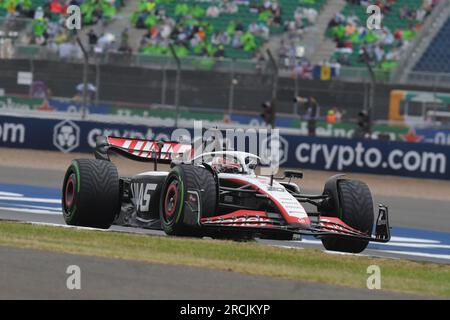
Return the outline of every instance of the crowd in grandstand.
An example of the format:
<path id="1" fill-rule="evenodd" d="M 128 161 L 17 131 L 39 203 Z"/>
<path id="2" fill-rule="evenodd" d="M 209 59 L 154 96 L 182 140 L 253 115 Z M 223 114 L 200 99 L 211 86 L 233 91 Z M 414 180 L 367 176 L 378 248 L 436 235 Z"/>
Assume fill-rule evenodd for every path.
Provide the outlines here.
<path id="1" fill-rule="evenodd" d="M 70 5 L 75 5 L 80 7 L 82 14 L 84 24 L 93 24 L 103 19 L 106 20 L 110 20 L 115 16 L 117 8 L 123 6 L 123 0 L 0 0 L 0 17 L 2 14 L 2 10 L 7 17 L 19 17 L 36 19 L 36 15 L 45 17 L 47 19 L 53 21 L 58 20 L 59 17 L 66 15 L 67 9 Z"/>
<path id="2" fill-rule="evenodd" d="M 263 1 L 259 4 L 255 1 L 226 0 L 222 1 L 208 1 L 207 5 L 180 1 L 172 5 L 170 0 L 141 0 L 137 10 L 130 19 L 135 27 L 149 30 L 142 38 L 140 51 L 144 53 L 152 53 L 163 54 L 167 53 L 169 43 L 175 43 L 177 52 L 180 56 L 189 55 L 224 57 L 226 47 L 242 50 L 252 54 L 258 46 L 258 38 L 266 40 L 270 37 L 270 26 L 280 26 L 282 22 L 281 15 L 281 7 L 276 0 Z M 253 15 L 252 21 L 246 24 L 239 20 L 239 13 L 244 10 Z M 221 28 L 215 22 L 223 15 L 227 15 L 226 25 Z"/>
<path id="3" fill-rule="evenodd" d="M 3 10 L 5 16 L 8 18 L 14 17 L 19 18 L 28 18 L 32 19 L 31 28 L 31 33 L 26 38 L 21 39 L 23 43 L 30 44 L 53 46 L 68 42 L 72 33 L 65 27 L 65 20 L 67 16 L 67 8 L 71 5 L 79 5 L 82 16 L 82 25 L 92 25 L 100 22 L 105 23 L 113 19 L 116 14 L 117 9 L 124 5 L 124 0 L 27 0 L 0 0 L 0 17 Z"/>
<path id="4" fill-rule="evenodd" d="M 142 54 L 170 55 L 169 44 L 173 44 L 178 57 L 190 56 L 223 58 L 221 57 L 259 60 L 263 58 L 259 48 L 274 35 L 284 33 L 293 37 L 285 37 L 278 49 L 281 67 L 292 69 L 302 78 L 311 78 L 313 66 L 302 57 L 297 40 L 301 38 L 307 27 L 317 23 L 319 11 L 326 0 L 206 0 L 198 1 L 176 0 L 139 0 L 136 9 L 129 18 L 130 26 L 119 35 L 90 30 L 87 35 L 91 49 L 98 52 L 115 51 L 131 53 L 136 46 L 129 43 L 131 28 L 146 29 L 139 42 L 138 52 Z M 337 46 L 336 52 L 327 63 L 337 70 L 341 65 L 361 67 L 368 60 L 382 70 L 393 70 L 404 51 L 415 38 L 438 0 L 346 0 L 347 4 L 341 12 L 337 12 L 328 25 L 327 35 L 335 41 Z M 0 16 L 30 18 L 32 32 L 22 38 L 22 43 L 36 45 L 45 45 L 58 51 L 61 56 L 80 55 L 73 38 L 74 32 L 65 28 L 66 9 L 70 5 L 77 5 L 81 7 L 83 27 L 99 24 L 103 25 L 112 20 L 123 5 L 125 0 L 0 0 Z M 369 30 L 366 25 L 367 16 L 366 7 L 372 4 L 379 6 L 383 16 L 382 28 L 378 30 Z"/>
<path id="5" fill-rule="evenodd" d="M 299 0 L 297 5 L 285 0 L 207 0 L 203 1 L 147 0 L 140 0 L 136 9 L 130 18 L 131 26 L 148 30 L 141 38 L 139 52 L 145 54 L 169 54 L 168 44 L 173 43 L 179 56 L 192 55 L 214 57 L 228 57 L 244 59 L 258 58 L 261 45 L 275 32 L 287 32 L 300 35 L 305 27 L 315 23 L 318 13 L 314 5 L 325 0 Z M 83 27 L 99 23 L 103 24 L 114 19 L 118 10 L 124 5 L 124 0 L 0 0 L 0 16 L 26 18 L 32 19 L 32 32 L 21 40 L 24 44 L 56 46 L 70 41 L 73 33 L 64 27 L 67 7 L 71 5 L 78 5 L 81 9 Z M 121 41 L 114 49 L 129 52 L 132 48 Z M 103 35 L 97 35 L 98 39 Z"/>
<path id="6" fill-rule="evenodd" d="M 407 2 L 395 0 L 379 0 L 375 1 L 359 0 L 346 0 L 349 4 L 346 8 L 346 12 L 338 12 L 329 23 L 329 35 L 333 38 L 337 45 L 336 58 L 341 65 L 352 66 L 358 66 L 368 61 L 373 63 L 382 70 L 388 71 L 393 69 L 400 57 L 420 30 L 423 25 L 424 19 L 429 15 L 436 4 L 438 0 L 423 0 L 421 4 L 417 6 L 406 6 Z M 381 28 L 372 30 L 367 28 L 366 21 L 366 7 L 371 4 L 377 4 L 381 10 L 383 24 Z M 394 22 L 389 23 L 388 17 L 394 17 Z M 362 13 L 358 15 L 357 12 Z"/>

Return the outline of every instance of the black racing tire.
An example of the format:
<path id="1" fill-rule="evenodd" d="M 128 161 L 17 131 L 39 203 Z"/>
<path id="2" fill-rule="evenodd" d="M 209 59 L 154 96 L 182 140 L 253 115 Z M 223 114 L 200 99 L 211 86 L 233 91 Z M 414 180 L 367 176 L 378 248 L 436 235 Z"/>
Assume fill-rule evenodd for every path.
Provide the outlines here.
<path id="1" fill-rule="evenodd" d="M 196 225 L 187 225 L 184 220 L 185 202 L 188 196 L 188 190 L 198 190 L 200 198 L 200 218 L 214 216 L 217 204 L 217 188 L 216 181 L 212 172 L 203 167 L 186 164 L 182 164 L 174 167 L 167 177 L 162 189 L 159 209 L 162 229 L 169 235 L 178 236 L 188 236 L 199 237 L 203 236 L 200 226 Z"/>
<path id="2" fill-rule="evenodd" d="M 338 180 L 338 193 L 341 207 L 334 211 L 337 217 L 351 227 L 368 235 L 370 235 L 372 231 L 374 223 L 373 202 L 371 193 L 367 185 L 363 182 L 355 180 Z M 327 250 L 352 253 L 360 253 L 366 248 L 369 242 L 365 240 L 346 239 L 339 237 L 326 237 L 322 238 L 323 245 Z"/>
<path id="3" fill-rule="evenodd" d="M 111 226 L 114 220 L 120 211 L 120 192 L 118 171 L 115 165 L 108 161 L 93 159 L 81 159 L 77 160 L 73 160 L 66 172 L 63 184 L 62 193 L 62 203 L 63 215 L 65 222 L 69 225 L 107 229 Z"/>

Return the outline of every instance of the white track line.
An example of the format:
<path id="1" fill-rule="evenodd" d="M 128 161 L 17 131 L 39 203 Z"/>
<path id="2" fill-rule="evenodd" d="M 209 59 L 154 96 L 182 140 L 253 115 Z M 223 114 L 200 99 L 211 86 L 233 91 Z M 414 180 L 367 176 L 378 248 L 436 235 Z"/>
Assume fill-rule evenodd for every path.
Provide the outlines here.
<path id="1" fill-rule="evenodd" d="M 0 191 L 0 196 L 18 197 L 22 197 L 23 195 L 23 194 L 8 192 Z"/>
<path id="2" fill-rule="evenodd" d="M 450 255 L 441 254 L 443 255 L 437 254 L 426 253 L 416 252 L 401 251 L 391 250 L 381 250 L 383 251 L 379 251 L 379 252 L 395 254 L 412 256 L 423 257 L 439 259 L 450 260 Z"/>
<path id="3" fill-rule="evenodd" d="M 446 260 L 450 260 L 450 255 L 444 254 L 436 254 L 420 252 L 391 250 L 379 249 L 368 247 L 367 249 L 372 251 L 374 253 L 368 254 L 358 254 L 344 253 L 322 250 L 324 253 L 335 254 L 346 254 L 358 256 L 378 257 L 387 258 L 394 258 L 392 257 L 388 257 L 382 254 L 396 254 L 414 257 L 422 257 L 438 259 Z M 321 240 L 308 240 L 307 239 L 300 241 L 295 241 L 300 244 L 308 244 L 321 245 Z M 425 245 L 419 248 L 432 248 L 445 249 L 449 247 L 448 245 Z M 392 246 L 415 247 L 410 243 L 393 243 Z M 281 247 L 286 248 L 299 248 L 296 246 L 283 245 Z M 279 245 L 274 246 L 280 247 Z"/>
<path id="4" fill-rule="evenodd" d="M 22 197 L 16 197 L 0 196 L 0 200 L 12 201 L 29 202 L 33 202 L 52 203 L 61 204 L 61 200 L 59 199 L 42 198 Z"/>
<path id="5" fill-rule="evenodd" d="M 58 212 L 62 214 L 62 208 L 60 207 L 41 206 L 36 205 L 32 205 L 15 203 L 10 207 L 6 207 L 9 208 L 26 208 L 37 209 L 41 209 L 45 210 L 54 211 Z"/>
<path id="6" fill-rule="evenodd" d="M 22 208 L 12 207 L 4 207 L 0 206 L 0 210 L 11 211 L 26 213 L 37 214 L 59 215 L 63 214 L 60 212 L 47 210 L 41 209 Z"/>
<path id="7" fill-rule="evenodd" d="M 392 236 L 390 242 L 405 242 L 420 243 L 427 244 L 425 243 L 434 244 L 438 244 L 441 242 L 437 240 L 422 239 L 420 238 L 413 238 L 396 236 Z"/>
<path id="8" fill-rule="evenodd" d="M 390 247 L 388 246 L 401 247 L 413 248 L 428 249 L 450 249 L 450 245 L 438 244 L 432 244 L 414 243 L 390 242 L 386 243 L 377 243 L 374 245 L 379 246 L 385 246 Z"/>
<path id="9" fill-rule="evenodd" d="M 19 221 L 16 222 L 27 224 L 36 225 L 46 226 L 57 227 L 73 229 L 86 230 L 96 231 L 111 232 L 122 232 L 109 229 L 103 229 L 87 227 L 74 226 L 63 224 L 39 222 Z"/>

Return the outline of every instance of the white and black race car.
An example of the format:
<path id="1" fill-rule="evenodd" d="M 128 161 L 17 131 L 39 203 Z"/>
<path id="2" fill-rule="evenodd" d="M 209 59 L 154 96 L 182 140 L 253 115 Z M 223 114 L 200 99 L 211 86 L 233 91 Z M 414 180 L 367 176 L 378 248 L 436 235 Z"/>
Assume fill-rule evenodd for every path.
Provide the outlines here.
<path id="1" fill-rule="evenodd" d="M 302 173 L 297 171 L 285 171 L 283 177 L 261 176 L 255 173 L 260 162 L 257 156 L 244 152 L 224 151 L 201 154 L 194 158 L 193 145 L 176 142 L 165 142 L 114 137 L 102 137 L 97 142 L 94 159 L 74 160 L 66 172 L 62 190 L 62 199 L 64 219 L 70 225 L 103 228 L 108 228 L 113 224 L 138 227 L 161 229 L 168 235 L 201 237 L 208 236 L 215 238 L 259 238 L 283 240 L 291 240 L 305 234 L 319 238 L 327 250 L 357 253 L 363 251 L 370 241 L 388 242 L 390 238 L 387 207 L 380 205 L 377 219 L 374 223 L 374 209 L 370 190 L 364 182 L 346 179 L 343 175 L 333 176 L 326 182 L 323 193 L 315 195 L 304 194 L 298 185 L 290 181 L 294 178 L 302 178 Z M 114 152 L 133 160 L 153 163 L 153 171 L 144 172 L 132 177 L 120 177 L 116 166 L 110 161 L 109 152 Z M 170 163 L 170 171 L 158 171 L 158 163 Z M 317 209 L 309 213 L 304 207 L 305 202 Z"/>

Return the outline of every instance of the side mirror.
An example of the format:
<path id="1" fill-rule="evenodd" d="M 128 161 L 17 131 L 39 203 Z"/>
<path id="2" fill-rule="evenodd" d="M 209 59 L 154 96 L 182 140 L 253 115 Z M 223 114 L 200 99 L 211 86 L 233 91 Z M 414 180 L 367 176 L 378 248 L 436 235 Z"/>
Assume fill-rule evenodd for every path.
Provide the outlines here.
<path id="1" fill-rule="evenodd" d="M 285 177 L 290 179 L 293 178 L 302 179 L 303 177 L 303 172 L 299 171 L 290 170 L 286 170 L 284 173 Z"/>

